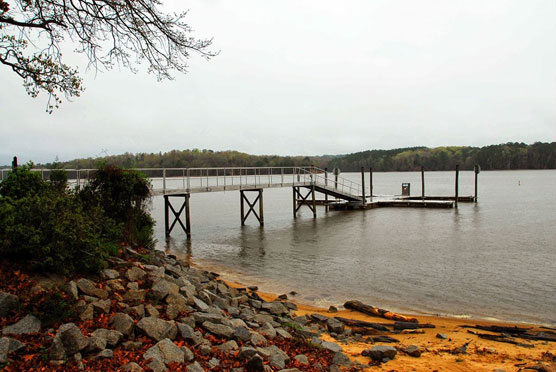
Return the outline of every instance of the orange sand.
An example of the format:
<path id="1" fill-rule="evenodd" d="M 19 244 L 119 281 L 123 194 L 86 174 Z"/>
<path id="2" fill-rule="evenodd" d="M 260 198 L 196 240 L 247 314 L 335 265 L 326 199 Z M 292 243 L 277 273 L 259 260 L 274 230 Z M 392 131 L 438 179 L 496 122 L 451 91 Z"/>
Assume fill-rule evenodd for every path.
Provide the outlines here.
<path id="1" fill-rule="evenodd" d="M 420 323 L 430 323 L 436 325 L 435 329 L 423 329 L 424 334 L 390 334 L 395 338 L 400 340 L 400 344 L 388 344 L 397 347 L 416 345 L 422 349 L 422 357 L 416 358 L 398 353 L 395 359 L 379 366 L 368 367 L 367 371 L 417 371 L 431 371 L 491 372 L 497 369 L 502 369 L 507 372 L 517 371 L 524 365 L 534 365 L 541 362 L 556 368 L 556 359 L 552 359 L 551 365 L 547 356 L 543 357 L 543 353 L 549 353 L 556 354 L 556 342 L 541 342 L 533 341 L 534 348 L 527 348 L 514 345 L 481 339 L 477 336 L 468 333 L 466 328 L 461 328 L 460 325 L 503 325 L 514 326 L 515 324 L 443 317 L 429 316 L 413 316 L 418 319 Z M 387 323 L 391 321 L 348 310 L 341 310 L 337 313 L 329 313 L 327 309 L 323 309 L 296 303 L 298 307 L 297 315 L 317 313 L 331 317 L 335 316 L 381 323 Z M 361 356 L 361 351 L 374 345 L 354 342 L 347 345 L 339 343 L 343 349 L 351 358 L 367 365 L 370 360 L 366 357 Z M 469 341 L 466 355 L 454 355 L 447 351 L 462 346 Z M 273 294 L 257 292 L 261 297 L 267 301 L 275 300 L 277 296 Z M 444 333 L 450 338 L 445 340 L 436 338 L 436 333 Z M 229 286 L 238 287 L 246 287 L 240 283 L 226 282 Z M 519 327 L 532 327 L 538 330 L 538 326 L 522 324 L 518 324 Z M 336 341 L 327 334 L 323 334 L 323 338 L 329 341 Z M 530 343 L 526 340 L 515 339 L 519 342 Z M 490 333 L 486 331 L 472 329 L 481 333 Z"/>

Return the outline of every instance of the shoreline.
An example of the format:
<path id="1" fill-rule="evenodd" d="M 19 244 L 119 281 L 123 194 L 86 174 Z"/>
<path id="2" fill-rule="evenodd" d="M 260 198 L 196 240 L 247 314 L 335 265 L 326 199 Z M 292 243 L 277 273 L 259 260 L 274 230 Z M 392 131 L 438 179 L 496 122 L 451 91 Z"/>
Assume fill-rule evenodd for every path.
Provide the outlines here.
<path id="1" fill-rule="evenodd" d="M 479 372 L 506 371 L 518 371 L 517 367 L 534 364 L 544 365 L 548 360 L 556 369 L 556 342 L 530 341 L 533 347 L 529 348 L 480 338 L 468 332 L 471 326 L 487 326 L 526 327 L 536 331 L 544 331 L 543 325 L 526 322 L 511 322 L 495 319 L 482 319 L 426 314 L 414 314 L 403 312 L 402 315 L 409 315 L 416 318 L 421 323 L 435 325 L 430 329 L 422 329 L 423 333 L 391 334 L 400 343 L 372 343 L 361 341 L 342 342 L 326 334 L 323 339 L 340 344 L 344 351 L 353 361 L 368 364 L 369 359 L 361 355 L 362 351 L 376 345 L 384 345 L 393 346 L 400 350 L 411 345 L 417 345 L 423 352 L 419 358 L 412 357 L 398 353 L 395 359 L 377 366 L 369 366 L 365 371 L 402 371 L 409 370 L 417 372 L 446 371 L 475 371 Z M 339 317 L 370 322 L 385 323 L 389 320 L 342 308 L 336 313 L 330 313 L 328 309 L 298 301 L 295 296 L 288 295 L 288 301 L 295 303 L 298 308 L 296 312 L 297 316 L 316 314 L 332 317 Z M 221 270 L 213 265 L 205 265 L 190 261 L 190 265 L 200 269 L 217 273 L 220 279 L 230 287 L 245 288 L 251 284 L 236 280 L 230 280 L 225 270 Z M 258 295 L 266 301 L 275 301 L 281 294 L 257 290 Z M 465 354 L 453 353 L 462 346 L 467 350 Z M 446 339 L 437 338 L 439 333 L 446 334 Z M 494 334 L 493 332 L 481 331 L 481 333 Z"/>

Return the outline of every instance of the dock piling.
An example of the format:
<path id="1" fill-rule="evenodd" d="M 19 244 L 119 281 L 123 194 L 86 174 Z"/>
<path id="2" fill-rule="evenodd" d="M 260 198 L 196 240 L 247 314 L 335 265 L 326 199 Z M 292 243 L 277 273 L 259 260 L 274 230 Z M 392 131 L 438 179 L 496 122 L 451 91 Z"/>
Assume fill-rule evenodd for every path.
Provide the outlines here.
<path id="1" fill-rule="evenodd" d="M 424 202 L 425 198 L 425 178 L 424 166 L 421 166 L 421 174 L 422 192 L 422 199 Z"/>
<path id="2" fill-rule="evenodd" d="M 474 203 L 477 203 L 478 199 L 478 175 L 480 172 L 480 167 L 479 165 L 475 165 L 474 168 L 474 184 L 475 188 Z"/>
<path id="3" fill-rule="evenodd" d="M 361 172 L 362 190 L 362 198 L 363 206 L 367 205 L 366 204 L 365 186 L 365 172 L 364 167 L 361 167 Z"/>
<path id="4" fill-rule="evenodd" d="M 454 207 L 457 208 L 458 208 L 458 204 L 459 188 L 459 164 L 456 165 L 455 178 L 455 202 Z"/>

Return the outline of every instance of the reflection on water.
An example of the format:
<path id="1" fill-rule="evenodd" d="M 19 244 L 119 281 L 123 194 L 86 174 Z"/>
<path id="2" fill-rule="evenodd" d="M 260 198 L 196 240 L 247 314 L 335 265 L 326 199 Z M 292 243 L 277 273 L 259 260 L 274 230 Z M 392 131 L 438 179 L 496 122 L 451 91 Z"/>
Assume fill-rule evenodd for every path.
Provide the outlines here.
<path id="1" fill-rule="evenodd" d="M 556 252 L 555 171 L 502 171 L 480 173 L 478 204 L 460 203 L 458 210 L 389 208 L 363 211 L 325 212 L 321 206 L 318 210 L 318 218 L 314 220 L 308 208 L 302 207 L 297 219 L 292 218 L 291 189 L 265 189 L 265 227 L 260 227 L 255 219 L 248 219 L 246 226 L 240 227 L 239 192 L 195 194 L 191 197 L 192 240 L 188 241 L 177 229 L 167 243 L 164 238 L 162 198 L 154 198 L 153 215 L 159 223 L 156 228 L 159 247 L 225 273 L 229 279 L 259 286 L 263 290 L 282 293 L 294 290 L 299 293 L 299 300 L 312 302 L 321 305 L 340 304 L 349 299 L 357 299 L 394 310 L 472 316 L 555 324 L 556 292 Z M 412 194 L 420 195 L 420 173 L 374 173 L 374 194 L 399 194 L 402 182 L 412 182 Z M 453 192 L 453 172 L 430 172 L 426 178 L 427 195 L 447 195 Z M 471 195 L 473 191 L 473 176 L 471 172 L 461 172 L 460 195 Z M 359 174 L 346 174 L 356 182 L 361 178 Z"/>

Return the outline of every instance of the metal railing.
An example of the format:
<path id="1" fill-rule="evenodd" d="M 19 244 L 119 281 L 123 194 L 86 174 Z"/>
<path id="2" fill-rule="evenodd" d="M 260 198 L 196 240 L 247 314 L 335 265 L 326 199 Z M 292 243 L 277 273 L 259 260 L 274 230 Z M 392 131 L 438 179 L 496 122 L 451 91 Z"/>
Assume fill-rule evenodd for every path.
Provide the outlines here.
<path id="1" fill-rule="evenodd" d="M 153 184 L 153 191 L 164 193 L 181 191 L 186 192 L 200 192 L 221 191 L 248 188 L 283 187 L 292 186 L 308 186 L 313 185 L 335 191 L 348 196 L 362 198 L 362 192 L 361 185 L 345 178 L 334 175 L 319 168 L 308 166 L 310 167 L 228 167 L 206 168 L 140 168 L 136 169 L 150 178 Z M 87 183 L 97 170 L 93 169 L 65 169 L 68 176 L 68 185 L 79 188 Z M 31 171 L 40 172 L 42 179 L 48 180 L 52 171 L 51 169 L 35 169 Z M 0 169 L 0 183 L 11 172 L 11 168 Z"/>

